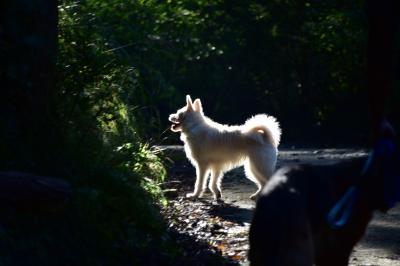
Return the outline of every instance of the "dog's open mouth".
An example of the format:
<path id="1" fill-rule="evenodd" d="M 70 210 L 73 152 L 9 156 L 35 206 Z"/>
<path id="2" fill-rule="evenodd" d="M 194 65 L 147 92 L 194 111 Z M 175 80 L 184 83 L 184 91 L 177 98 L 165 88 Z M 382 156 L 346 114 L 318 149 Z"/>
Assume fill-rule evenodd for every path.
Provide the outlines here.
<path id="1" fill-rule="evenodd" d="M 181 127 L 181 123 L 177 118 L 170 116 L 169 120 L 172 124 L 171 126 L 171 130 L 176 131 L 180 130 Z"/>
<path id="2" fill-rule="evenodd" d="M 180 122 L 170 121 L 172 122 L 171 129 L 174 130 L 178 130 L 180 127 L 181 123 Z"/>

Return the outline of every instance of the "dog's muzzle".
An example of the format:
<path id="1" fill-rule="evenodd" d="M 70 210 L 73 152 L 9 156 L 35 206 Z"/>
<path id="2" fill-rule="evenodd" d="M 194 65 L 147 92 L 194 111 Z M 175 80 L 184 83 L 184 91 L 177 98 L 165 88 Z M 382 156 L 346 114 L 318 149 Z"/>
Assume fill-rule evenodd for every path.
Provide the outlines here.
<path id="1" fill-rule="evenodd" d="M 172 123 L 171 128 L 172 131 L 176 132 L 181 130 L 181 123 L 178 118 L 174 115 L 170 115 L 169 117 L 169 121 Z"/>

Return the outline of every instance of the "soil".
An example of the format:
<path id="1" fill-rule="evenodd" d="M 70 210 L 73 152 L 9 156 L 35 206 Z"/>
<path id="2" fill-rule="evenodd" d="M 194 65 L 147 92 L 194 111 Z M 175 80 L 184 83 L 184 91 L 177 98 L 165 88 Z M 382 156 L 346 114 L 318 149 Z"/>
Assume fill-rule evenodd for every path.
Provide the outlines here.
<path id="1" fill-rule="evenodd" d="M 165 184 L 165 191 L 170 202 L 163 212 L 170 229 L 183 247 L 191 265 L 248 265 L 247 255 L 248 249 L 248 233 L 255 204 L 249 197 L 256 189 L 256 185 L 244 177 L 243 169 L 239 168 L 231 171 L 225 175 L 222 184 L 223 202 L 215 202 L 209 192 L 204 193 L 203 198 L 195 201 L 186 199 L 184 195 L 193 189 L 195 178 L 194 169 L 185 158 L 182 147 L 178 146 L 163 147 L 167 156 L 171 161 L 168 180 Z M 400 266 L 400 203 L 394 208 L 385 214 L 377 212 L 372 220 L 364 237 L 354 249 L 349 265 L 354 266 Z M 278 159 L 278 167 L 290 164 L 306 163 L 313 164 L 329 164 L 352 158 L 366 156 L 368 152 L 358 149 L 312 149 L 296 150 L 281 150 Z"/>

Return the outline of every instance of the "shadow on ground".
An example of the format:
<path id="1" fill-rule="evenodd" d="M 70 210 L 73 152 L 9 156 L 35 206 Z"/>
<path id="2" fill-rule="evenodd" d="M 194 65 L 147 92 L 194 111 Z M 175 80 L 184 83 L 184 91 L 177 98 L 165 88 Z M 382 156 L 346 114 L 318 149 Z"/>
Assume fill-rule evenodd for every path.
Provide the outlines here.
<path id="1" fill-rule="evenodd" d="M 246 223 L 251 223 L 252 215 L 253 211 L 249 209 L 243 208 L 233 205 L 225 203 L 226 204 L 216 205 L 211 208 L 209 212 L 211 215 L 220 217 L 225 220 L 233 222 L 239 224 L 243 225 Z"/>

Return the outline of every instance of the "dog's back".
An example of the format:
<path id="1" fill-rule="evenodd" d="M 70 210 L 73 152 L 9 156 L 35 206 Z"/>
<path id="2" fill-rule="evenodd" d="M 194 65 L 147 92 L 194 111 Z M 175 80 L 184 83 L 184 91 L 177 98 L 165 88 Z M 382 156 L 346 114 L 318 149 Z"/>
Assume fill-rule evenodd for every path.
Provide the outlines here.
<path id="1" fill-rule="evenodd" d="M 252 266 L 261 265 L 299 266 L 324 265 L 347 265 L 349 256 L 353 247 L 363 234 L 367 225 L 371 218 L 372 208 L 369 204 L 367 195 L 361 195 L 355 206 L 348 225 L 340 230 L 332 230 L 326 222 L 326 215 L 336 202 L 355 181 L 360 174 L 363 162 L 363 158 L 328 166 L 303 166 L 286 168 L 278 171 L 264 189 L 256 207 L 250 231 L 250 246 L 249 257 Z"/>

